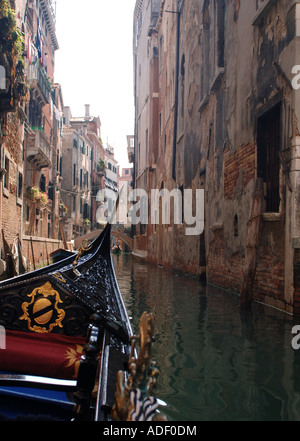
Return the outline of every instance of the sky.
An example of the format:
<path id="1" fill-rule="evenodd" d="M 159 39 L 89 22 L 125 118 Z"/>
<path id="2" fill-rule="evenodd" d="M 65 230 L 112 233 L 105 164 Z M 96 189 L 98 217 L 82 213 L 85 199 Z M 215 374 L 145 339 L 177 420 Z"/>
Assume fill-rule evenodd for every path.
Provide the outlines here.
<path id="1" fill-rule="evenodd" d="M 115 148 L 115 156 L 121 167 L 128 167 L 127 146 L 126 135 L 134 135 L 133 55 L 132 51 L 133 43 L 133 16 L 136 0 L 56 0 L 56 29 L 58 41 L 60 47 L 55 56 L 55 82 L 61 84 L 63 93 L 64 105 L 71 108 L 72 116 L 85 116 L 85 104 L 90 104 L 90 115 L 99 116 L 102 124 L 101 129 L 101 137 L 104 143 L 108 143 Z"/>

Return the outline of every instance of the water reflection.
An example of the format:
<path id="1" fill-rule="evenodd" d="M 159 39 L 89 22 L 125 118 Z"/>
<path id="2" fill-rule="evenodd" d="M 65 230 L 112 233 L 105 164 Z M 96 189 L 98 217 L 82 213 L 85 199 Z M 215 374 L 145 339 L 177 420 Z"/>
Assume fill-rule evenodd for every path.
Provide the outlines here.
<path id="1" fill-rule="evenodd" d="M 201 285 L 197 280 L 181 276 L 177 276 L 165 270 L 142 263 L 133 262 L 131 255 L 114 256 L 117 276 L 129 314 L 132 318 L 133 330 L 137 330 L 139 318 L 144 311 L 152 312 L 155 318 L 156 340 L 154 347 L 154 357 L 161 372 L 158 383 L 158 396 L 168 404 L 165 413 L 170 420 L 179 421 L 259 421 L 264 420 L 283 421 L 300 419 L 300 351 L 295 352 L 291 347 L 293 321 L 291 317 L 273 309 L 254 304 L 252 312 L 245 313 L 241 311 L 238 297 L 217 289 Z"/>

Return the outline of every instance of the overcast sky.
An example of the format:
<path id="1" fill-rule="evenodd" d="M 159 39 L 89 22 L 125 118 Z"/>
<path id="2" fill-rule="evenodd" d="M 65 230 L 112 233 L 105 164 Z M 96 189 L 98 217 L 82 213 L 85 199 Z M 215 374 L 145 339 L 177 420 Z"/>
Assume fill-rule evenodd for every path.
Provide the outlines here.
<path id="1" fill-rule="evenodd" d="M 60 49 L 56 52 L 55 81 L 61 84 L 65 106 L 70 106 L 73 116 L 83 116 L 85 112 L 85 104 L 91 104 L 91 115 L 100 117 L 102 124 L 101 132 L 103 143 L 107 142 L 115 148 L 115 155 L 120 165 L 124 167 L 128 165 L 126 136 L 134 134 L 133 65 L 132 45 L 133 39 L 133 13 L 136 0 L 57 0 L 56 10 L 57 20 L 57 36 Z"/>

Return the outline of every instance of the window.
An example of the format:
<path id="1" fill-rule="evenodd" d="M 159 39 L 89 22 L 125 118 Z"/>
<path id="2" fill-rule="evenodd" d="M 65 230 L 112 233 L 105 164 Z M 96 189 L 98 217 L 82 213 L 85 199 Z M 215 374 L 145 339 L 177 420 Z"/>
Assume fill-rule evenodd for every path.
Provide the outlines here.
<path id="1" fill-rule="evenodd" d="M 89 174 L 87 171 L 84 175 L 84 186 L 88 188 L 89 186 L 88 180 L 89 176 Z"/>
<path id="2" fill-rule="evenodd" d="M 54 194 L 55 188 L 53 182 L 50 181 L 48 187 L 48 195 L 49 199 L 53 201 L 54 199 Z"/>
<path id="3" fill-rule="evenodd" d="M 47 191 L 46 190 L 46 179 L 44 175 L 45 174 L 42 174 L 40 180 L 40 190 L 43 192 Z"/>
<path id="4" fill-rule="evenodd" d="M 4 171 L 5 169 L 3 184 L 5 189 L 9 190 L 9 160 L 7 156 L 5 156 L 4 163 Z"/>
<path id="5" fill-rule="evenodd" d="M 72 211 L 75 212 L 76 210 L 76 197 L 74 194 L 72 197 Z"/>
<path id="6" fill-rule="evenodd" d="M 129 170 L 127 168 L 125 171 L 125 175 L 129 175 Z"/>
<path id="7" fill-rule="evenodd" d="M 30 216 L 30 208 L 28 204 L 26 204 L 26 222 L 29 222 Z"/>
<path id="8" fill-rule="evenodd" d="M 80 170 L 80 188 L 82 188 L 83 184 L 83 172 L 81 168 Z"/>
<path id="9" fill-rule="evenodd" d="M 85 202 L 83 209 L 83 215 L 84 219 L 88 219 L 89 217 L 89 205 L 86 203 Z"/>
<path id="10" fill-rule="evenodd" d="M 74 162 L 73 167 L 73 186 L 77 185 L 76 184 L 76 165 Z"/>
<path id="11" fill-rule="evenodd" d="M 265 183 L 265 208 L 266 212 L 279 212 L 280 204 L 280 160 L 279 156 L 281 144 L 281 104 L 278 104 L 264 115 L 258 119 L 257 132 L 257 143 L 258 177 L 262 177 Z"/>
<path id="12" fill-rule="evenodd" d="M 18 199 L 22 199 L 23 193 L 23 174 L 20 172 L 18 172 L 18 191 L 17 195 Z"/>

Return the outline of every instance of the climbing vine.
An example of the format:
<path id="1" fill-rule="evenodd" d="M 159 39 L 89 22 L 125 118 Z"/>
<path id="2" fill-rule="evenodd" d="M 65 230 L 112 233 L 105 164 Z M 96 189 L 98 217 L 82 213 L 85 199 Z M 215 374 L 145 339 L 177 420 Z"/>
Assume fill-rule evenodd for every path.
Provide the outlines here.
<path id="1" fill-rule="evenodd" d="M 20 59 L 22 54 L 23 48 L 23 37 L 21 31 L 17 27 L 16 19 L 14 10 L 10 6 L 10 2 L 7 0 L 0 0 L 0 41 L 1 51 L 10 53 Z"/>
<path id="2" fill-rule="evenodd" d="M 16 20 L 15 11 L 11 8 L 9 0 L 0 0 L 0 60 L 9 68 L 10 74 L 10 89 L 9 93 L 10 107 L 13 108 L 15 102 L 19 100 L 26 100 L 29 95 L 29 91 L 28 87 L 25 83 L 24 69 L 25 65 L 23 57 L 24 47 L 24 38 L 20 29 L 18 29 Z M 2 107 L 5 107 L 3 99 Z"/>

